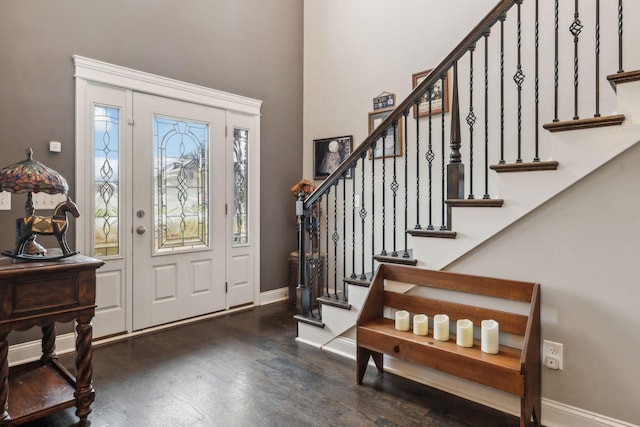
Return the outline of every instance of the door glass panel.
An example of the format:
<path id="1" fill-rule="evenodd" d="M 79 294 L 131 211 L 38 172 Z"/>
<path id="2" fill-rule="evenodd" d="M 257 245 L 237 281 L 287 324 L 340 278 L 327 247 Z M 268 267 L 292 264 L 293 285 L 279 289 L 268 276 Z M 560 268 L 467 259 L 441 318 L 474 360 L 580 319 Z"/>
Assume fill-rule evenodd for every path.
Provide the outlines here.
<path id="1" fill-rule="evenodd" d="M 162 252 L 209 247 L 208 159 L 209 135 L 209 124 L 185 121 L 168 117 L 154 116 L 154 206 L 155 252 Z"/>
<path id="2" fill-rule="evenodd" d="M 119 223 L 119 212 L 120 200 L 119 185 L 120 179 L 118 166 L 119 162 L 120 111 L 116 108 L 101 106 L 94 106 L 94 191 L 95 205 L 94 228 L 94 256 L 111 256 L 120 254 Z"/>
<path id="3" fill-rule="evenodd" d="M 248 130 L 234 128 L 233 162 L 234 178 L 233 177 L 234 189 L 233 233 L 233 244 L 248 244 L 248 150 Z"/>

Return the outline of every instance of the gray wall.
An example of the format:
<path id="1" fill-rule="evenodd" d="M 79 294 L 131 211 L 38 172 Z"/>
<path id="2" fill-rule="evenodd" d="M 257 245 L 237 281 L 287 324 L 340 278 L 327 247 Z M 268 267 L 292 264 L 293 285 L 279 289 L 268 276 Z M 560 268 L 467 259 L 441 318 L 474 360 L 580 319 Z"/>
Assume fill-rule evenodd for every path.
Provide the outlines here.
<path id="1" fill-rule="evenodd" d="M 36 159 L 62 173 L 72 186 L 75 179 L 74 122 L 74 87 L 72 55 L 76 54 L 114 64 L 262 100 L 261 135 L 261 292 L 285 286 L 288 273 L 287 254 L 296 247 L 294 200 L 288 190 L 302 176 L 302 81 L 303 3 L 298 0 L 157 0 L 153 1 L 131 0 L 90 1 L 82 0 L 2 0 L 0 7 L 0 130 L 0 168 L 25 159 L 24 148 L 33 147 Z M 0 223 L 4 229 L 0 234 L 0 249 L 12 248 L 14 243 L 14 219 L 24 215 L 25 195 L 12 195 L 12 211 L 0 211 Z M 49 140 L 61 141 L 64 149 L 60 154 L 48 153 Z"/>

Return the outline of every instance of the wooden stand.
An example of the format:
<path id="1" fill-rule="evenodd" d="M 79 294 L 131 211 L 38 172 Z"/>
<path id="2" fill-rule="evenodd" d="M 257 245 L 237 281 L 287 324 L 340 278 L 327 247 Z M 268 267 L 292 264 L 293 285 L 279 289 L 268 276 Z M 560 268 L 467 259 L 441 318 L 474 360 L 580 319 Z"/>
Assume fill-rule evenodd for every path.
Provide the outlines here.
<path id="1" fill-rule="evenodd" d="M 58 261 L 24 262 L 0 257 L 0 425 L 16 425 L 31 421 L 72 406 L 76 406 L 76 414 L 83 424 L 91 410 L 90 406 L 95 397 L 92 381 L 92 330 L 91 321 L 95 312 L 95 270 L 102 265 L 103 261 L 80 255 L 75 255 Z M 36 325 L 42 328 L 42 355 L 39 361 L 15 366 L 9 370 L 7 337 L 11 330 L 26 330 Z M 58 362 L 55 352 L 56 322 L 68 322 L 76 319 L 76 378 Z"/>
<path id="2" fill-rule="evenodd" d="M 517 395 L 521 398 L 521 427 L 528 425 L 532 419 L 536 427 L 541 423 L 540 305 L 538 284 L 428 270 L 406 266 L 382 264 L 373 279 L 370 290 L 357 322 L 357 344 L 356 381 L 361 385 L 370 356 L 379 371 L 383 373 L 383 354 L 385 354 Z M 478 326 L 482 320 L 493 319 L 499 322 L 500 331 L 521 337 L 522 349 L 500 345 L 498 354 L 488 354 L 481 351 L 480 341 L 476 340 L 471 348 L 456 345 L 455 338 L 448 341 L 438 341 L 433 338 L 433 330 L 426 336 L 415 335 L 410 331 L 395 330 L 394 321 L 383 316 L 384 307 L 428 315 L 430 324 L 436 314 L 448 314 L 451 320 L 468 319 Z M 450 294 L 476 294 L 479 299 L 506 300 L 528 304 L 528 315 L 459 303 Z M 385 289 L 385 281 L 399 282 L 412 285 L 415 289 L 407 293 L 392 292 Z M 436 294 L 447 291 L 449 297 L 445 299 L 428 297 L 424 294 Z"/>

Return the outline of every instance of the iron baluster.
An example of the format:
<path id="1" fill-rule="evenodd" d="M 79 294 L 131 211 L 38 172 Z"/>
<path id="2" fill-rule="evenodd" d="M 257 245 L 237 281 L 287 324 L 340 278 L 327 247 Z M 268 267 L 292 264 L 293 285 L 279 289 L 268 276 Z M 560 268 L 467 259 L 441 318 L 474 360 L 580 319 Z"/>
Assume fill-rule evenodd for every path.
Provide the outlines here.
<path id="1" fill-rule="evenodd" d="M 595 63 L 595 112 L 594 117 L 600 117 L 600 111 L 599 113 L 600 105 L 599 83 L 600 77 L 600 1 L 596 0 L 596 16 L 595 39 L 595 56 L 596 54 Z"/>
<path id="2" fill-rule="evenodd" d="M 342 186 L 343 191 L 342 210 L 342 228 L 343 236 L 342 241 L 343 245 L 342 254 L 343 254 L 342 261 L 343 269 L 342 273 L 342 277 L 345 278 L 346 276 L 346 246 L 347 230 L 346 226 L 347 222 L 346 215 L 346 193 L 346 177 L 348 172 L 343 173 Z M 347 290 L 347 283 L 342 279 L 342 301 L 348 301 Z"/>
<path id="3" fill-rule="evenodd" d="M 324 267 L 325 272 L 324 277 L 325 296 L 327 299 L 330 295 L 329 288 L 329 256 L 330 252 L 329 243 L 329 200 L 330 188 L 324 193 L 325 199 L 325 234 L 326 240 L 325 247 L 326 245 L 325 251 L 327 259 L 323 266 L 319 263 L 319 267 L 320 266 Z M 318 259 L 320 259 L 322 255 L 322 249 L 320 245 L 319 246 Z"/>
<path id="4" fill-rule="evenodd" d="M 517 86 L 518 93 L 517 100 L 517 156 L 516 163 L 523 163 L 522 156 L 522 86 L 525 76 L 522 71 L 521 54 L 521 10 L 522 0 L 516 0 L 517 14 L 517 69 L 513 79 Z"/>
<path id="5" fill-rule="evenodd" d="M 482 199 L 491 199 L 488 190 L 488 172 L 489 168 L 488 149 L 488 90 L 489 86 L 488 67 L 488 44 L 489 32 L 487 32 L 483 35 L 484 39 L 484 140 L 484 174 L 485 192 Z"/>
<path id="6" fill-rule="evenodd" d="M 578 105 L 579 69 L 579 60 L 578 56 L 579 42 L 579 36 L 583 28 L 583 27 L 579 18 L 579 0 L 575 0 L 574 4 L 575 4 L 574 20 L 571 25 L 569 29 L 574 38 L 574 115 L 573 119 L 575 120 L 579 119 L 578 109 Z"/>
<path id="7" fill-rule="evenodd" d="M 364 201 L 365 189 L 365 152 L 361 156 L 362 166 L 361 170 L 362 172 L 361 185 L 361 189 L 362 195 L 360 203 L 361 208 L 359 212 L 361 220 L 361 265 L 362 269 L 360 279 L 364 280 L 367 278 L 365 272 L 365 221 L 367 214 Z M 375 141 L 372 149 L 375 150 Z"/>
<path id="8" fill-rule="evenodd" d="M 394 149 L 393 164 L 393 179 L 391 184 L 391 188 L 393 196 L 393 223 L 392 246 L 392 257 L 398 257 L 397 246 L 397 193 L 399 186 L 397 179 L 397 157 L 396 155 L 399 142 L 397 139 L 397 128 L 398 124 L 396 120 L 394 123 L 394 144 L 393 151 Z"/>
<path id="9" fill-rule="evenodd" d="M 381 256 L 387 256 L 386 245 L 386 241 L 385 237 L 386 233 L 386 173 L 386 158 L 385 154 L 386 146 L 386 137 L 388 132 L 384 132 L 382 139 L 382 195 L 381 193 L 382 201 L 382 210 L 381 214 L 382 218 L 382 227 Z M 395 125 L 393 128 L 395 132 Z M 374 193 L 375 191 L 375 184 L 374 186 Z"/>
<path id="10" fill-rule="evenodd" d="M 404 110 L 404 146 L 405 150 L 404 157 L 404 171 L 405 169 L 404 178 L 404 223 L 405 227 L 404 238 L 404 247 L 403 258 L 409 258 L 408 245 L 408 234 L 406 231 L 408 228 L 408 150 L 408 110 Z"/>
<path id="11" fill-rule="evenodd" d="M 372 157 L 371 166 L 371 273 L 373 276 L 373 268 L 375 252 L 375 156 L 376 148 L 378 140 L 373 142 L 372 146 L 371 159 Z M 385 129 L 382 135 L 382 141 L 383 145 L 381 151 L 384 157 L 384 142 L 386 135 L 387 129 Z"/>
<path id="12" fill-rule="evenodd" d="M 534 85 L 535 107 L 534 120 L 535 124 L 534 127 L 535 151 L 534 162 L 540 162 L 539 153 L 539 0 L 535 0 L 535 70 Z"/>
<path id="13" fill-rule="evenodd" d="M 337 188 L 339 181 L 336 181 L 334 191 L 333 216 L 333 224 L 334 224 L 332 237 L 334 248 L 334 255 L 333 264 L 334 276 L 333 280 L 334 284 L 334 299 L 338 299 L 338 294 L 337 285 L 338 281 L 337 276 L 337 246 L 340 236 L 338 232 L 337 223 L 337 196 L 338 190 Z"/>
<path id="14" fill-rule="evenodd" d="M 500 22 L 501 33 L 500 38 L 500 157 L 499 164 L 505 164 L 504 147 L 504 132 L 505 128 L 504 123 L 504 51 L 505 53 L 504 44 L 504 23 L 507 16 L 503 15 L 499 18 Z"/>
<path id="15" fill-rule="evenodd" d="M 416 224 L 414 228 L 417 230 L 421 229 L 420 220 L 420 213 L 419 215 L 420 207 L 420 176 L 419 172 L 420 156 L 420 139 L 419 122 L 420 124 L 419 115 L 419 106 L 421 99 L 417 98 L 415 108 L 417 112 L 415 123 L 416 123 L 416 135 L 415 139 L 416 143 Z"/>
<path id="16" fill-rule="evenodd" d="M 445 200 L 446 196 L 445 179 L 445 116 L 444 111 L 441 115 L 441 223 L 440 230 L 443 231 L 447 230 L 447 223 L 445 215 Z M 445 75 L 441 76 L 442 85 L 442 89 L 446 87 L 444 83 Z"/>
<path id="17" fill-rule="evenodd" d="M 428 149 L 425 155 L 428 163 L 428 225 L 427 230 L 434 230 L 432 218 L 432 188 L 433 180 L 432 175 L 433 161 L 435 157 L 433 150 L 432 131 L 432 95 L 433 87 L 429 87 L 427 92 L 429 101 L 428 102 L 429 113 L 428 120 Z"/>
<path id="18" fill-rule="evenodd" d="M 355 240 L 356 234 L 356 178 L 357 162 L 355 162 L 351 165 L 352 175 L 352 238 L 352 267 L 351 278 L 357 278 L 355 261 L 356 259 L 356 242 Z"/>
<path id="19" fill-rule="evenodd" d="M 554 38 L 555 51 L 554 55 L 554 117 L 553 122 L 559 122 L 559 112 L 558 114 L 559 106 L 559 0 L 555 0 L 554 7 L 554 29 L 555 33 Z"/>
<path id="20" fill-rule="evenodd" d="M 474 67 L 473 59 L 474 59 L 475 44 L 469 48 L 470 58 L 469 85 L 469 112 L 466 118 L 466 121 L 469 127 L 469 184 L 470 192 L 467 199 L 474 199 L 473 188 L 473 147 L 474 125 L 476 121 L 476 117 L 474 113 L 473 100 Z"/>
<path id="21" fill-rule="evenodd" d="M 618 3 L 618 73 L 624 72 L 623 67 L 623 8 L 623 1 L 619 0 Z"/>

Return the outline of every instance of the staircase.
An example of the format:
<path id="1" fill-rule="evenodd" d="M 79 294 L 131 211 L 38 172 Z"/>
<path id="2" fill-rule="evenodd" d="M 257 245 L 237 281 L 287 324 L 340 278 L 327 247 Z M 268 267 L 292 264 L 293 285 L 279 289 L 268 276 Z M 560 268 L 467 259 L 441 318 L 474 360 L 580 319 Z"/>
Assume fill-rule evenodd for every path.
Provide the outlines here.
<path id="1" fill-rule="evenodd" d="M 500 1 L 462 41 L 311 195 L 301 194 L 298 205 L 300 254 L 314 251 L 301 259 L 298 298 L 298 341 L 355 358 L 355 322 L 368 290 L 368 283 L 379 262 L 395 262 L 443 270 L 637 143 L 640 135 L 640 71 L 624 71 L 623 42 L 637 38 L 637 16 L 623 16 L 621 1 L 614 22 L 600 20 L 616 14 L 596 9 L 599 2 L 583 1 L 579 10 L 553 0 Z M 412 109 L 431 97 L 434 86 L 447 80 L 451 104 L 449 113 L 414 117 Z M 403 156 L 371 160 L 367 152 L 390 137 L 404 148 Z M 307 263 L 314 257 L 327 257 L 322 276 Z M 586 43 L 593 45 L 587 56 L 583 54 Z M 590 29 L 583 22 L 596 23 Z M 401 140 L 397 128 L 403 128 Z"/>

